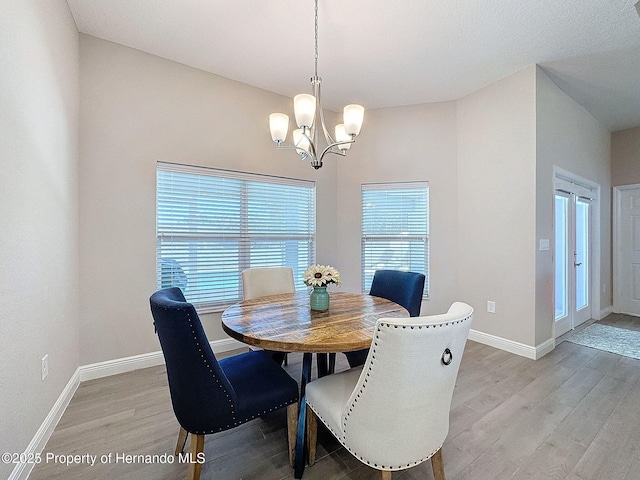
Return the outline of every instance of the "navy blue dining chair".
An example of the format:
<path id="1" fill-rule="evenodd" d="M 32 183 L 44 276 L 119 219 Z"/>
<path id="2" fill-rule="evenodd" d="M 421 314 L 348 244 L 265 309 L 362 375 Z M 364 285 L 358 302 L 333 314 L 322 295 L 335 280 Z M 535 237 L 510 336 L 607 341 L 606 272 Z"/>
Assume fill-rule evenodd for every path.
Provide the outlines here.
<path id="1" fill-rule="evenodd" d="M 377 270 L 374 274 L 370 291 L 370 295 L 380 297 L 394 302 L 407 309 L 411 317 L 416 317 L 420 316 L 420 312 L 425 280 L 425 275 L 419 273 L 395 270 Z M 365 349 L 351 352 L 345 352 L 350 367 L 363 365 L 368 355 L 369 349 Z"/>
<path id="2" fill-rule="evenodd" d="M 265 351 L 253 351 L 222 359 L 218 362 L 212 350 L 194 306 L 186 301 L 180 288 L 172 287 L 157 291 L 150 298 L 151 311 L 165 360 L 172 406 L 180 427 L 175 455 L 183 452 L 187 437 L 191 434 L 191 462 L 189 466 L 189 479 L 198 480 L 202 469 L 205 435 L 227 430 L 287 406 L 287 419 L 290 463 L 293 465 L 298 413 L 298 385 Z"/>

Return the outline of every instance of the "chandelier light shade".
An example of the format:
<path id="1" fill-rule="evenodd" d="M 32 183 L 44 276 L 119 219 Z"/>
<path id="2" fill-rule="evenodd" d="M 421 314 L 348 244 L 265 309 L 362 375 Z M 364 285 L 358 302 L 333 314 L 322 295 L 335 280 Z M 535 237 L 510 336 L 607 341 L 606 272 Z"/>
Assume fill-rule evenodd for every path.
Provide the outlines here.
<path id="1" fill-rule="evenodd" d="M 309 154 L 310 147 L 310 143 L 307 137 L 303 133 L 303 129 L 297 129 L 293 131 L 293 138 L 294 144 L 296 147 L 296 152 L 302 155 Z"/>
<path id="2" fill-rule="evenodd" d="M 347 135 L 357 136 L 360 132 L 361 127 L 363 122 L 364 114 L 364 108 L 361 106 L 356 104 L 352 104 L 344 107 L 343 115 L 345 130 Z"/>
<path id="3" fill-rule="evenodd" d="M 316 99 L 313 95 L 307 94 L 299 94 L 294 97 L 294 111 L 297 124 L 299 128 L 311 128 L 314 121 L 316 109 Z"/>
<path id="4" fill-rule="evenodd" d="M 287 134 L 288 130 L 289 118 L 287 115 L 280 113 L 272 113 L 269 118 L 272 140 L 277 143 L 282 142 L 286 139 Z"/>
<path id="5" fill-rule="evenodd" d="M 312 167 L 316 169 L 321 168 L 326 154 L 330 153 L 344 156 L 355 141 L 355 137 L 360 133 L 364 117 L 364 106 L 353 104 L 345 106 L 343 112 L 343 123 L 335 126 L 335 140 L 330 134 L 325 124 L 321 98 L 321 79 L 318 75 L 317 67 L 318 59 L 318 0 L 315 0 L 315 71 L 311 81 L 313 94 L 299 94 L 294 97 L 294 115 L 298 129 L 293 130 L 293 145 L 284 145 L 288 131 L 289 117 L 284 113 L 274 113 L 269 116 L 269 123 L 272 139 L 276 144 L 276 149 L 294 149 L 301 156 L 302 160 L 309 159 Z M 319 144 L 321 128 L 326 145 L 322 149 Z"/>
<path id="6" fill-rule="evenodd" d="M 341 142 L 337 145 L 340 150 L 344 151 L 349 149 L 351 145 L 351 137 L 346 133 L 345 124 L 338 124 L 335 128 L 335 138 L 336 142 Z"/>

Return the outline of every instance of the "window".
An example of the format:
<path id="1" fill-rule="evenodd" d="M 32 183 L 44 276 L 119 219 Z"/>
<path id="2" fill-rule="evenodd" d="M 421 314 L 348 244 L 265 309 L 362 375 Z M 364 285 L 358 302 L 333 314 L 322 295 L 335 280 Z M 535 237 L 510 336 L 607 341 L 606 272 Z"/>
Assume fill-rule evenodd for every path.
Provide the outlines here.
<path id="1" fill-rule="evenodd" d="M 242 295 L 240 271 L 250 267 L 287 266 L 293 269 L 295 278 L 301 278 L 304 271 L 315 260 L 315 186 L 313 182 L 165 163 L 157 163 L 157 288 L 177 286 L 182 288 L 186 298 L 201 311 L 213 311 L 240 300 Z M 300 289 L 305 289 L 302 279 L 298 284 Z"/>
<path id="2" fill-rule="evenodd" d="M 416 272 L 425 274 L 425 297 L 428 297 L 429 287 L 429 217 L 428 182 L 413 182 L 407 183 L 362 184 L 362 292 L 369 292 L 375 271 L 379 269 L 391 269 Z"/>

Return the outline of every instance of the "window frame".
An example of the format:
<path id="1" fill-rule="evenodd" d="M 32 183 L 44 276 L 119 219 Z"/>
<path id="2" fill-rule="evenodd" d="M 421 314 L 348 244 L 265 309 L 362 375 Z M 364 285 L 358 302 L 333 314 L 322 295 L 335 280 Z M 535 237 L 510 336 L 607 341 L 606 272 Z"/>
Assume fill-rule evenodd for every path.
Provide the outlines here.
<path id="1" fill-rule="evenodd" d="M 196 293 L 190 300 L 190 294 L 202 288 L 203 273 L 193 281 L 196 289 L 183 288 L 186 298 L 202 313 L 220 312 L 230 305 L 242 300 L 241 270 L 255 266 L 288 266 L 299 272 L 300 282 L 296 277 L 296 290 L 306 289 L 300 277 L 307 265 L 315 263 L 316 247 L 316 186 L 314 181 L 227 170 L 158 161 L 156 169 L 156 285 L 158 289 L 166 286 L 166 264 L 162 261 L 163 242 L 186 243 L 189 251 L 200 249 L 204 243 L 209 242 L 209 251 L 204 247 L 205 256 L 212 256 L 216 246 L 221 250 L 220 244 L 233 244 L 237 251 L 237 256 L 231 255 L 231 265 L 237 265 L 237 289 L 235 285 L 235 267 L 232 272 L 227 272 L 225 278 L 232 279 L 234 285 L 223 293 L 212 292 L 207 299 L 203 299 Z M 196 223 L 186 225 L 187 230 L 171 233 L 166 230 L 166 222 L 160 220 L 161 206 L 161 187 L 165 188 L 161 176 L 164 172 L 191 175 L 209 177 L 223 181 L 228 179 L 241 185 L 241 193 L 236 200 L 230 195 L 233 204 L 229 209 L 229 214 L 234 216 L 237 205 L 237 217 L 231 220 L 233 232 L 225 231 L 215 232 L 213 227 L 208 228 L 206 233 L 199 231 Z M 249 228 L 251 202 L 271 198 L 267 193 L 260 193 L 261 189 L 273 189 L 277 191 L 279 187 L 300 187 L 308 189 L 303 196 L 308 196 L 308 202 L 304 200 L 302 216 L 308 215 L 308 222 L 303 224 L 308 231 L 304 233 L 290 233 L 286 228 L 273 232 L 269 221 L 261 233 L 252 233 Z M 252 264 L 252 246 L 256 241 L 281 243 L 290 242 L 301 242 L 308 258 L 303 264 L 269 263 L 270 253 L 255 259 L 256 263 Z M 186 268 L 201 269 L 216 264 L 207 258 L 206 262 L 200 263 L 196 260 Z M 195 193 L 185 201 L 195 207 L 202 198 L 202 194 Z M 259 191 L 252 198 L 251 190 Z M 282 205 L 275 200 L 273 206 Z M 211 207 L 211 211 L 216 212 L 215 207 Z M 171 279 L 175 278 L 171 270 Z M 215 213 L 221 217 L 225 215 Z M 233 259 L 237 257 L 237 264 Z"/>
<path id="2" fill-rule="evenodd" d="M 430 210 L 429 181 L 412 181 L 407 182 L 361 183 L 361 288 L 363 293 L 368 293 L 370 289 L 370 283 L 376 270 L 369 274 L 366 272 L 371 269 L 368 263 L 372 261 L 367 259 L 367 244 L 376 241 L 382 241 L 406 243 L 424 243 L 424 262 L 422 270 L 406 266 L 402 268 L 396 268 L 389 266 L 388 268 L 404 271 L 411 270 L 425 275 L 425 285 L 423 295 L 424 300 L 429 300 L 430 282 Z M 374 233 L 367 229 L 366 223 L 368 214 L 366 210 L 365 197 L 365 192 L 377 191 L 396 192 L 404 189 L 409 190 L 424 189 L 425 214 L 424 225 L 425 231 L 418 233 L 400 233 L 396 234 L 382 233 Z"/>

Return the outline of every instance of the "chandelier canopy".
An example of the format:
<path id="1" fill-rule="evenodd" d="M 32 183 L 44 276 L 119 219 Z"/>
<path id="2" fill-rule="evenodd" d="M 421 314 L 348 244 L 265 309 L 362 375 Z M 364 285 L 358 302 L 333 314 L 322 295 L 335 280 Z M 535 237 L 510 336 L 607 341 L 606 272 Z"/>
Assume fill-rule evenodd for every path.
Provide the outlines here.
<path id="1" fill-rule="evenodd" d="M 323 110 L 321 100 L 321 79 L 318 75 L 318 0 L 315 0 L 315 68 L 314 75 L 311 80 L 313 94 L 299 94 L 294 97 L 294 113 L 298 129 L 293 130 L 293 145 L 284 145 L 287 136 L 289 125 L 289 116 L 282 113 L 274 113 L 269 116 L 269 123 L 272 139 L 276 144 L 276 149 L 295 149 L 297 153 L 301 155 L 301 161 L 309 158 L 311 166 L 315 169 L 321 168 L 324 156 L 329 153 L 345 156 L 355 138 L 360 132 L 364 116 L 364 108 L 360 105 L 353 104 L 345 106 L 343 112 L 343 123 L 336 125 L 334 131 L 335 137 L 332 137 L 325 125 Z M 318 128 L 321 128 L 327 145 L 322 150 L 318 142 L 320 137 Z"/>

